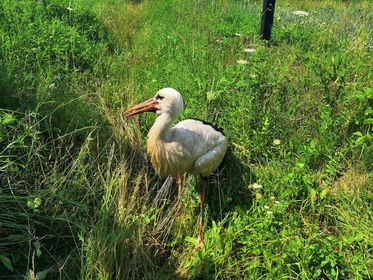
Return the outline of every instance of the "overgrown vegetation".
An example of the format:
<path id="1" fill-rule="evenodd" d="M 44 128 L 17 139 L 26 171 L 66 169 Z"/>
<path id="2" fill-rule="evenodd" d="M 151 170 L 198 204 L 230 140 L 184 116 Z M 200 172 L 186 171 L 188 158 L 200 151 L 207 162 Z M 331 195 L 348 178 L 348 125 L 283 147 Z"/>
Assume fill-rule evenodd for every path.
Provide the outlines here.
<path id="1" fill-rule="evenodd" d="M 258 39 L 261 1 L 139 1 L 47 0 L 2 0 L 0 8 L 0 279 L 275 279 L 370 279 L 372 272 L 372 185 L 373 149 L 372 142 L 373 58 L 373 5 L 367 1 L 285 1 L 277 2 L 273 38 L 269 43 Z M 229 140 L 229 151 L 222 167 L 210 180 L 207 196 L 205 246 L 198 251 L 192 251 L 197 237 L 198 203 L 195 177 L 186 178 L 181 211 L 175 216 L 176 187 L 170 179 L 156 177 L 145 153 L 146 133 L 155 118 L 151 115 L 143 116 L 137 121 L 124 120 L 120 114 L 133 103 L 149 97 L 162 87 L 174 87 L 183 94 L 187 106 L 181 118 L 200 117 L 222 126 Z M 310 13 L 301 18 L 292 12 L 302 9 Z M 243 52 L 246 47 L 256 51 Z"/>

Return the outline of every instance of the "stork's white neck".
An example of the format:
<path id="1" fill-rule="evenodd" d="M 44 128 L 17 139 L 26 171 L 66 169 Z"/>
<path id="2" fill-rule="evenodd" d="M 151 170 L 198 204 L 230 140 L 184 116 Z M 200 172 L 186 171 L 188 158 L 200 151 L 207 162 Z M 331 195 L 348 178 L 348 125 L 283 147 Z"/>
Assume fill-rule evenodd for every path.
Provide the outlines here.
<path id="1" fill-rule="evenodd" d="M 167 147 L 172 137 L 170 129 L 174 119 L 170 114 L 163 113 L 158 116 L 150 130 L 148 134 L 147 149 L 151 159 L 152 164 L 158 174 L 162 176 L 173 174 L 172 168 L 171 168 L 174 164 L 169 160 L 172 159 L 172 152 L 170 155 L 170 151 Z"/>
<path id="2" fill-rule="evenodd" d="M 148 134 L 148 139 L 152 141 L 155 141 L 165 139 L 166 136 L 167 138 L 167 134 L 171 126 L 174 121 L 174 118 L 170 116 L 172 115 L 166 113 L 162 113 L 162 114 L 158 116 L 150 130 Z"/>
<path id="3" fill-rule="evenodd" d="M 170 137 L 170 128 L 174 120 L 169 114 L 162 113 L 162 114 L 158 116 L 150 130 L 148 134 L 147 149 L 150 156 L 152 164 L 156 170 L 157 173 L 162 176 L 168 172 L 167 165 L 165 165 L 167 156 L 167 150 L 165 146 L 168 141 Z"/>

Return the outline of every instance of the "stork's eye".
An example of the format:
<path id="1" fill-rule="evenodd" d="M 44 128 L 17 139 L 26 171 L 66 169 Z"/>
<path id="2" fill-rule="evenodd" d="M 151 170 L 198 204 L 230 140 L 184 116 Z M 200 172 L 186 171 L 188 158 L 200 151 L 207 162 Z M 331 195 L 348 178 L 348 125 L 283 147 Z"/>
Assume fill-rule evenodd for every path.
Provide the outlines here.
<path id="1" fill-rule="evenodd" d="M 156 100 L 160 101 L 164 99 L 164 96 L 158 95 L 156 96 Z"/>

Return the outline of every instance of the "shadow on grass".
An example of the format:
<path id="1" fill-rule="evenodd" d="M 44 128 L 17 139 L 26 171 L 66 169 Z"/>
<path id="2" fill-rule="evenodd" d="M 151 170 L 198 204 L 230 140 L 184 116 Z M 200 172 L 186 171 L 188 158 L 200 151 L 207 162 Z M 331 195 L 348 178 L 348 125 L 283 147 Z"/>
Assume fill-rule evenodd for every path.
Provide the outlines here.
<path id="1" fill-rule="evenodd" d="M 221 166 L 218 171 L 218 175 L 211 175 L 209 186 L 207 190 L 207 198 L 206 198 L 210 212 L 209 214 L 213 220 L 218 221 L 224 217 L 226 213 L 240 209 L 245 210 L 250 208 L 252 204 L 252 194 L 248 187 L 251 183 L 255 182 L 255 176 L 249 167 L 245 166 L 239 158 L 235 156 L 231 149 L 228 149 L 227 154 Z"/>
<path id="2" fill-rule="evenodd" d="M 112 35 L 108 28 L 101 22 L 97 16 L 88 11 L 77 9 L 72 12 L 63 5 L 56 3 L 52 2 L 48 4 L 44 3 L 45 13 L 51 20 L 57 19 L 65 23 L 70 26 L 74 26 L 79 32 L 94 44 L 104 42 L 107 44 L 108 50 L 111 53 L 113 53 L 116 47 L 116 43 L 112 36 Z"/>
<path id="3" fill-rule="evenodd" d="M 18 108 L 19 106 L 19 100 L 15 97 L 14 92 L 14 85 L 9 75 L 9 73 L 7 69 L 4 65 L 0 65 L 0 108 L 6 108 L 14 110 Z M 0 60 L 2 56 L 2 53 L 0 53 Z"/>

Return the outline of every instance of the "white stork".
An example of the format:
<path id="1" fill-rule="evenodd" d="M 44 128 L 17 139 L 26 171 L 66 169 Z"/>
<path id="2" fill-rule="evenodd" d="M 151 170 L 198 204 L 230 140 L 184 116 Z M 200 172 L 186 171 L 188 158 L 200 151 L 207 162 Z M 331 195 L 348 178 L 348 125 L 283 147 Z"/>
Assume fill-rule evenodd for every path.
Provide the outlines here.
<path id="1" fill-rule="evenodd" d="M 171 126 L 177 117 L 182 113 L 184 105 L 183 99 L 180 93 L 174 89 L 170 88 L 165 88 L 158 91 L 154 97 L 135 106 L 125 112 L 124 115 L 127 117 L 145 112 L 155 112 L 158 116 L 155 121 L 148 134 L 147 146 L 147 150 L 150 155 L 152 164 L 159 176 L 177 176 L 179 188 L 179 196 L 182 188 L 182 178 L 185 173 L 201 176 L 200 185 L 200 213 L 199 234 L 196 248 L 203 244 L 203 227 L 205 196 L 205 191 L 207 183 L 206 177 L 216 170 L 221 163 L 225 155 L 227 148 L 227 141 L 223 133 L 216 130 L 211 126 L 199 120 L 189 119 L 180 122 L 172 128 Z"/>

